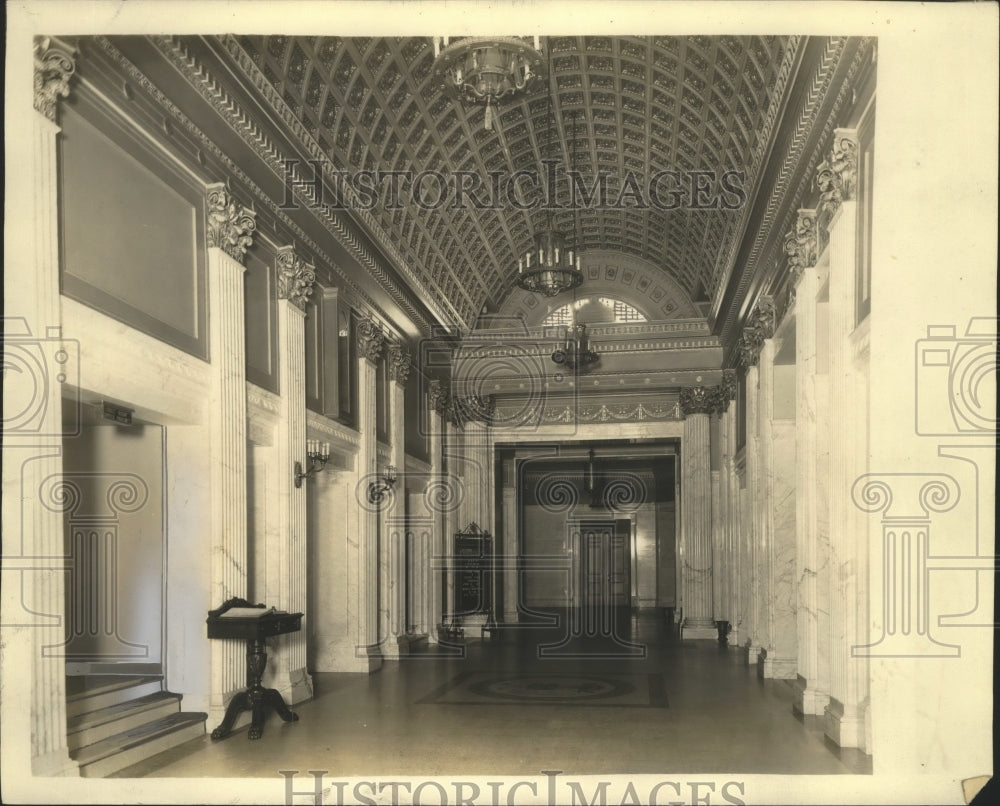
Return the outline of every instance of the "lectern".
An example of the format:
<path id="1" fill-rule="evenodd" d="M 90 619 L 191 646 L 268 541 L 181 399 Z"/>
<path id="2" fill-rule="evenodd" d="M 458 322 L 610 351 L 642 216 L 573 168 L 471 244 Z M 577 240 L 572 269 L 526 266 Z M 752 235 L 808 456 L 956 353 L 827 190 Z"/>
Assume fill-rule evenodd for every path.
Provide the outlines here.
<path id="1" fill-rule="evenodd" d="M 207 629 L 208 639 L 242 639 L 247 641 L 247 689 L 234 696 L 227 707 L 223 720 L 212 732 L 212 739 L 222 739 L 230 733 L 236 718 L 242 711 L 251 710 L 252 716 L 248 739 L 257 739 L 261 737 L 265 706 L 273 707 L 284 722 L 298 721 L 298 715 L 290 710 L 277 689 L 264 689 L 260 684 L 267 660 L 265 638 L 300 631 L 302 614 L 277 611 L 262 604 L 253 605 L 241 598 L 228 599 L 220 608 L 208 612 Z"/>

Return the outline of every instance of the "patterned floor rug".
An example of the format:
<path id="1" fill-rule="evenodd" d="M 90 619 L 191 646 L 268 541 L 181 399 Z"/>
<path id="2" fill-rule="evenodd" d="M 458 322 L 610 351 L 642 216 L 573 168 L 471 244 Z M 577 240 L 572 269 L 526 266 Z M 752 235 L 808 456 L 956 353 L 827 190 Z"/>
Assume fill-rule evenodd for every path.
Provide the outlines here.
<path id="1" fill-rule="evenodd" d="M 469 671 L 461 673 L 417 702 L 422 704 L 501 705 L 568 705 L 573 706 L 666 708 L 668 702 L 661 674 L 500 674 L 492 672 Z"/>

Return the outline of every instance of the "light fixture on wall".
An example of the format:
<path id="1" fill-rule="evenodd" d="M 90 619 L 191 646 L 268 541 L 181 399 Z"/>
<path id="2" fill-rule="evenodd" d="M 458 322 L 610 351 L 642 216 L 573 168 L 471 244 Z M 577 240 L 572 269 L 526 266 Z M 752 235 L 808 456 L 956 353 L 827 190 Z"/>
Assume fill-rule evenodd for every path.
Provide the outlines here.
<path id="1" fill-rule="evenodd" d="M 392 465 L 387 465 L 384 469 L 381 478 L 370 483 L 368 489 L 368 499 L 370 503 L 376 504 L 381 502 L 394 485 L 397 479 L 397 469 Z"/>
<path id="2" fill-rule="evenodd" d="M 552 353 L 551 359 L 557 364 L 566 366 L 571 369 L 579 371 L 585 371 L 599 361 L 600 356 L 590 348 L 586 325 L 582 323 L 576 323 L 566 327 L 562 345 Z"/>
<path id="3" fill-rule="evenodd" d="M 588 464 L 586 474 L 585 486 L 591 508 L 596 508 L 601 506 L 598 495 L 598 486 L 595 465 L 595 451 L 590 447 L 588 455 Z"/>
<path id="4" fill-rule="evenodd" d="M 509 98 L 531 88 L 541 77 L 542 56 L 539 37 L 535 36 L 532 41 L 522 37 L 432 37 L 435 57 L 434 68 L 436 73 L 444 78 L 447 90 L 465 103 L 485 105 L 485 130 L 492 129 L 499 100 Z"/>
<path id="5" fill-rule="evenodd" d="M 307 440 L 307 458 L 309 465 L 308 470 L 303 471 L 302 465 L 299 461 L 294 462 L 295 484 L 295 488 L 300 488 L 304 479 L 323 469 L 328 461 L 330 454 L 330 448 L 329 443 L 316 440 Z"/>

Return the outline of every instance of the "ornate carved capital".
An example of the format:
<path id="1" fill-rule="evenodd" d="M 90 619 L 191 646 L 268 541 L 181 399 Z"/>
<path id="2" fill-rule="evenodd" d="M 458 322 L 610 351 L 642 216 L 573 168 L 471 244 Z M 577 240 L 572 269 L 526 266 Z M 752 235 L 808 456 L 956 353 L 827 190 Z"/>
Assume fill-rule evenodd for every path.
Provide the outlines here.
<path id="1" fill-rule="evenodd" d="M 252 245 L 252 233 L 256 230 L 255 212 L 239 206 L 232 197 L 229 191 L 222 182 L 207 186 L 207 230 L 209 247 L 216 247 L 221 249 L 238 262 L 243 263 L 246 251 Z"/>
<path id="2" fill-rule="evenodd" d="M 785 235 L 784 251 L 788 259 L 791 286 L 795 285 L 803 270 L 814 265 L 817 259 L 818 239 L 816 220 L 816 210 L 798 210 L 798 216 L 796 227 Z"/>
<path id="3" fill-rule="evenodd" d="M 34 108 L 55 123 L 57 97 L 68 97 L 70 79 L 75 71 L 75 48 L 55 37 L 37 37 L 35 41 L 34 54 Z"/>
<path id="4" fill-rule="evenodd" d="M 377 363 L 380 358 L 385 345 L 385 336 L 380 323 L 370 317 L 359 321 L 356 330 L 356 335 L 359 354 L 373 364 Z"/>
<path id="5" fill-rule="evenodd" d="M 404 386 L 412 368 L 412 357 L 408 351 L 406 351 L 402 345 L 396 342 L 389 342 L 387 352 L 389 375 L 391 380 Z"/>
<path id="6" fill-rule="evenodd" d="M 710 387 L 699 386 L 697 387 L 683 387 L 680 391 L 679 402 L 682 415 L 686 417 L 695 414 L 705 414 L 720 413 L 725 407 L 724 395 L 720 386 Z"/>
<path id="7" fill-rule="evenodd" d="M 431 408 L 439 415 L 445 416 L 449 402 L 449 393 L 447 387 L 440 380 L 431 380 L 429 385 L 428 394 L 428 402 Z"/>
<path id="8" fill-rule="evenodd" d="M 741 362 L 746 367 L 755 366 L 758 362 L 761 349 L 765 340 L 773 337 L 776 323 L 776 311 L 774 302 L 771 297 L 761 297 L 754 310 L 748 317 L 737 347 Z"/>
<path id="9" fill-rule="evenodd" d="M 856 130 L 847 129 L 835 129 L 831 156 L 818 166 L 816 181 L 820 193 L 822 209 L 833 214 L 842 202 L 854 198 L 857 184 L 857 163 L 858 143 Z"/>
<path id="10" fill-rule="evenodd" d="M 719 388 L 723 403 L 723 411 L 728 407 L 728 403 L 736 398 L 738 386 L 737 374 L 735 370 L 731 369 L 723 370 L 721 383 Z"/>
<path id="11" fill-rule="evenodd" d="M 294 247 L 288 246 L 279 249 L 277 255 L 278 279 L 278 299 L 287 299 L 300 309 L 305 310 L 308 299 L 312 293 L 315 280 L 315 270 L 313 266 L 304 262 L 295 254 Z"/>

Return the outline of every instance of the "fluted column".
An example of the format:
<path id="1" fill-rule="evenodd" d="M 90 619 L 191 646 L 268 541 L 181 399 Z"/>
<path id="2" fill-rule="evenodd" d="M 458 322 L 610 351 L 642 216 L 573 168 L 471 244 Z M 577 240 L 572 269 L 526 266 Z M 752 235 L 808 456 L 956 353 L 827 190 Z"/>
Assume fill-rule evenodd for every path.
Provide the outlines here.
<path id="1" fill-rule="evenodd" d="M 380 577 L 386 581 L 386 588 L 381 597 L 386 619 L 386 638 L 382 650 L 384 657 L 397 657 L 408 652 L 406 614 L 407 578 L 409 571 L 406 566 L 406 544 L 409 527 L 406 510 L 405 479 L 401 474 L 394 494 L 388 495 L 383 505 L 380 558 L 381 562 Z M 405 385 L 412 366 L 412 357 L 399 343 L 391 342 L 387 345 L 386 356 L 388 362 L 389 378 L 390 464 L 401 470 L 405 467 Z"/>
<path id="2" fill-rule="evenodd" d="M 682 638 L 713 639 L 718 636 L 713 617 L 712 566 L 712 532 L 709 413 L 714 402 L 705 387 L 682 388 L 680 403 L 685 418 L 681 456 L 681 491 L 683 555 L 682 581 L 684 620 L 681 629 Z"/>
<path id="3" fill-rule="evenodd" d="M 301 260 L 292 247 L 282 247 L 277 254 L 278 300 L 277 320 L 279 383 L 281 394 L 276 432 L 278 530 L 269 541 L 267 556 L 267 595 L 264 603 L 291 612 L 306 612 L 307 581 L 306 505 L 307 485 L 295 486 L 294 462 L 306 463 L 305 352 L 304 322 L 306 305 L 315 281 L 315 269 Z M 269 666 L 273 675 L 273 684 L 291 704 L 312 697 L 312 681 L 306 670 L 306 644 L 308 629 L 304 623 L 301 631 L 284 636 L 276 642 Z"/>
<path id="4" fill-rule="evenodd" d="M 3 513 L 4 553 L 2 591 L 5 659 L 24 659 L 21 673 L 4 675 L 4 699 L 19 706 L 4 709 L 6 732 L 23 740 L 5 744 L 6 766 L 38 775 L 77 775 L 77 765 L 68 758 L 66 734 L 64 633 L 65 603 L 64 496 L 46 497 L 46 479 L 62 479 L 63 385 L 76 372 L 78 356 L 73 343 L 62 341 L 59 308 L 59 228 L 58 219 L 57 98 L 67 96 L 75 69 L 75 50 L 66 43 L 54 38 L 37 38 L 34 53 L 34 114 L 30 115 L 32 225 L 33 265 L 4 271 L 4 342 Z"/>
<path id="5" fill-rule="evenodd" d="M 251 243 L 255 227 L 254 214 L 236 203 L 224 184 L 209 185 L 206 196 L 209 288 L 209 343 L 211 347 L 210 427 L 211 553 L 211 601 L 214 608 L 233 597 L 245 598 L 247 593 L 247 427 L 244 311 L 244 256 Z M 219 722 L 229 699 L 246 685 L 246 649 L 243 641 L 211 641 L 210 645 L 212 676 L 210 698 L 211 722 Z"/>
<path id="6" fill-rule="evenodd" d="M 357 618 L 358 628 L 357 651 L 361 656 L 368 655 L 371 668 L 377 668 L 381 661 L 379 633 L 380 569 L 379 563 L 380 549 L 379 532 L 380 504 L 369 500 L 367 492 L 370 484 L 377 479 L 376 366 L 384 348 L 384 336 L 381 326 L 373 319 L 361 319 L 355 333 L 358 346 L 358 411 L 359 447 L 357 455 L 358 488 L 356 494 L 358 510 L 357 537 L 358 545 Z"/>
<path id="7" fill-rule="evenodd" d="M 720 467 L 718 473 L 718 490 L 713 489 L 713 519 L 716 531 L 714 587 L 716 591 L 715 619 L 729 623 L 727 639 L 730 646 L 737 646 L 739 634 L 737 628 L 739 621 L 738 592 L 734 584 L 737 578 L 739 562 L 738 527 L 738 490 L 736 485 L 733 457 L 735 446 L 735 407 L 729 404 L 735 399 L 737 383 L 735 370 L 728 369 L 723 372 L 723 379 L 718 392 L 719 423 L 718 428 Z"/>
<path id="8" fill-rule="evenodd" d="M 510 460 L 511 464 L 509 474 L 505 474 L 504 485 L 502 489 L 503 524 L 502 549 L 502 560 L 503 610 L 502 619 L 506 624 L 518 621 L 517 593 L 518 585 L 517 563 L 519 554 L 517 536 L 518 503 L 515 460 Z"/>
<path id="9" fill-rule="evenodd" d="M 443 594 L 447 570 L 448 536 L 447 526 L 448 514 L 453 508 L 454 501 L 450 493 L 452 489 L 444 472 L 444 430 L 446 426 L 444 415 L 447 409 L 448 393 L 440 381 L 432 380 L 429 385 L 427 397 L 429 429 L 428 448 L 430 457 L 431 473 L 424 495 L 426 508 L 431 518 L 428 554 L 428 572 L 426 593 L 428 632 L 431 643 L 438 641 L 437 627 L 445 617 L 447 602 Z"/>

